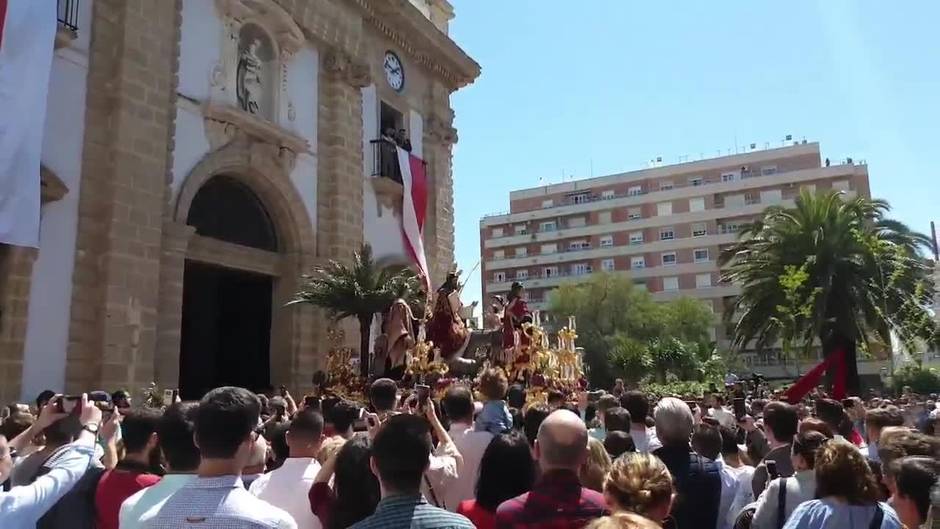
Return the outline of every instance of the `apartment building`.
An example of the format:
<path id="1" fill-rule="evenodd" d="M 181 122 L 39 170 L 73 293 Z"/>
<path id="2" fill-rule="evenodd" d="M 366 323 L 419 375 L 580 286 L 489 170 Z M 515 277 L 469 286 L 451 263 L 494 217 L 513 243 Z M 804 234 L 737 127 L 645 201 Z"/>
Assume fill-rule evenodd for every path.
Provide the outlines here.
<path id="1" fill-rule="evenodd" d="M 716 313 L 715 339 L 720 342 L 728 339 L 721 325 L 721 312 L 740 291 L 738 286 L 721 282 L 717 260 L 721 251 L 736 240 L 738 230 L 772 204 L 791 206 L 801 189 L 845 191 L 848 196 L 870 196 L 867 166 L 848 159 L 835 164 L 822 160 L 818 143 L 802 143 L 793 145 L 515 191 L 510 194 L 510 213 L 484 217 L 481 221 L 482 287 L 484 301 L 497 294 L 507 294 L 513 281 L 524 283 L 532 309 L 547 310 L 549 293 L 564 282 L 586 280 L 592 274 L 601 271 L 628 275 L 638 287 L 647 289 L 659 301 L 686 296 L 700 299 Z"/>

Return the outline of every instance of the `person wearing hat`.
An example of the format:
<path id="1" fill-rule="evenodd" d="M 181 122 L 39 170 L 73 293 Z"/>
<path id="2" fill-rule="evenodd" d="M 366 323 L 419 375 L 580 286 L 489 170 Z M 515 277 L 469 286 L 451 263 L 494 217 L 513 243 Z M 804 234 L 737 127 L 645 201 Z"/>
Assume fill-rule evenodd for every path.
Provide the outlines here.
<path id="1" fill-rule="evenodd" d="M 441 356 L 447 360 L 462 356 L 470 340 L 470 331 L 460 317 L 460 311 L 462 307 L 460 299 L 459 271 L 449 273 L 445 281 L 438 290 L 431 317 L 427 325 L 427 339 L 440 349 Z"/>

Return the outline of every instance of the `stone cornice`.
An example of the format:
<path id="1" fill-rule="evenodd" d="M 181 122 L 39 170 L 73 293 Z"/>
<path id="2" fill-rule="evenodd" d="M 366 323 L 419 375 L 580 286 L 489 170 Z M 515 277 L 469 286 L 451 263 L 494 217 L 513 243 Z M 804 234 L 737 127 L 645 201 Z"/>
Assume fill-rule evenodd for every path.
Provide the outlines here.
<path id="1" fill-rule="evenodd" d="M 309 143 L 302 137 L 275 124 L 230 105 L 209 103 L 203 106 L 203 115 L 207 119 L 222 123 L 231 124 L 248 136 L 260 141 L 288 149 L 295 154 L 311 152 Z"/>
<path id="2" fill-rule="evenodd" d="M 425 17 L 407 0 L 354 0 L 355 4 L 363 11 L 365 20 L 398 46 L 408 55 L 433 73 L 442 78 L 452 90 L 457 90 L 473 82 L 480 74 L 480 65 L 471 58 L 452 40 Z"/>

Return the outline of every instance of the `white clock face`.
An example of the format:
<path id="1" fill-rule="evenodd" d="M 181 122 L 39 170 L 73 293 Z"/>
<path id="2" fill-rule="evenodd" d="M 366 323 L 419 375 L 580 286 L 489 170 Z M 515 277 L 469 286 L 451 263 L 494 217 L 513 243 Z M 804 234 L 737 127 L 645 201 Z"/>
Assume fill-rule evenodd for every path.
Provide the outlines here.
<path id="1" fill-rule="evenodd" d="M 402 91 L 404 84 L 404 73 L 402 64 L 398 56 L 394 53 L 390 51 L 386 53 L 384 63 L 384 69 L 387 81 L 392 88 L 397 91 Z"/>

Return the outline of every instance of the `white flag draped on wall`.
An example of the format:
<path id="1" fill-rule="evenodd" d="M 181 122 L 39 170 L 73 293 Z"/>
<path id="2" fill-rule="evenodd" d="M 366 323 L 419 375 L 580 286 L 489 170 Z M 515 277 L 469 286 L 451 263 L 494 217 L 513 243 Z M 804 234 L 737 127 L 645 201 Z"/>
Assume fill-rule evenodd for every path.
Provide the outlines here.
<path id="1" fill-rule="evenodd" d="M 414 156 L 399 146 L 397 150 L 403 186 L 402 227 L 404 241 L 407 252 L 427 288 L 427 293 L 431 292 L 430 272 L 427 264 L 423 241 L 423 228 L 425 223 L 428 197 L 428 185 L 424 163 L 421 159 Z"/>
<path id="2" fill-rule="evenodd" d="M 57 20 L 57 0 L 0 0 L 0 243 L 34 247 L 38 246 L 40 219 L 40 160 L 48 90 Z"/>

